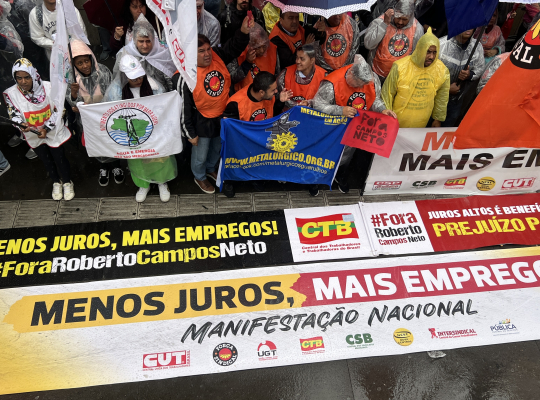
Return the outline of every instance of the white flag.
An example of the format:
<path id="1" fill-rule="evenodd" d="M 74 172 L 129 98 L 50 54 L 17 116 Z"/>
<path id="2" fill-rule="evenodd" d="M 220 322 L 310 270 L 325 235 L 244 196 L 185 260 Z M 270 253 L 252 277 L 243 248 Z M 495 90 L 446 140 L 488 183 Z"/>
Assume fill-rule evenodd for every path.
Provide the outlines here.
<path id="1" fill-rule="evenodd" d="M 73 0 L 63 0 L 58 3 L 63 9 L 67 31 L 71 38 L 75 37 L 80 39 L 88 45 L 90 44 L 86 35 L 78 20 L 77 13 L 74 5 Z"/>
<path id="2" fill-rule="evenodd" d="M 182 100 L 177 91 L 135 99 L 85 105 L 80 102 L 78 106 L 84 127 L 85 144 L 89 157 L 106 157 L 127 159 L 142 158 L 159 158 L 179 153 L 183 150 L 180 128 L 180 119 L 182 107 Z"/>
<path id="3" fill-rule="evenodd" d="M 164 27 L 164 31 L 171 56 L 179 72 L 186 82 L 192 92 L 196 86 L 197 72 L 197 35 L 196 0 L 169 0 L 175 2 L 174 6 L 175 10 L 167 10 L 163 9 L 162 0 L 148 0 L 147 5 L 158 17 Z"/>
<path id="4" fill-rule="evenodd" d="M 68 81 L 68 73 L 71 67 L 70 62 L 70 58 L 68 46 L 68 35 L 63 8 L 59 0 L 56 8 L 57 12 L 56 31 L 55 41 L 52 48 L 50 63 L 50 73 L 51 91 L 50 95 L 58 113 L 57 115 L 56 126 L 60 126 L 62 122 L 62 117 L 66 92 Z"/>

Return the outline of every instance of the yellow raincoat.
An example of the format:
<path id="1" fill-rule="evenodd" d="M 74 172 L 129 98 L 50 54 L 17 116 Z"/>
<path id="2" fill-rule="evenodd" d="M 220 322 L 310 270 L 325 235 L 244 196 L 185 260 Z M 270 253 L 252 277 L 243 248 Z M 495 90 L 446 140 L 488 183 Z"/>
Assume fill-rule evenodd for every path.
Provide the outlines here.
<path id="1" fill-rule="evenodd" d="M 446 119 L 447 104 L 449 99 L 450 75 L 447 68 L 439 58 L 440 47 L 438 38 L 431 33 L 431 27 L 427 33 L 420 38 L 414 51 L 411 55 L 395 61 L 381 91 L 382 98 L 388 109 L 396 112 L 400 128 L 415 128 L 426 127 L 430 117 L 441 122 Z M 437 49 L 437 58 L 430 66 L 424 67 L 425 58 L 429 47 L 434 45 Z"/>

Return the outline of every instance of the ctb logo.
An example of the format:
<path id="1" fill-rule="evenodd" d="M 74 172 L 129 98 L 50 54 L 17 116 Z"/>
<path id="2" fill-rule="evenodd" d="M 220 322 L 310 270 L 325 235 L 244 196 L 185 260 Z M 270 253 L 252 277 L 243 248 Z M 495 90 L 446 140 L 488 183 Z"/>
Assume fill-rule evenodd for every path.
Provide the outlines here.
<path id="1" fill-rule="evenodd" d="M 335 214 L 317 218 L 307 219 L 295 218 L 299 236 L 300 243 L 309 245 L 320 244 L 342 239 L 359 238 L 355 224 L 354 218 L 352 214 Z"/>
<path id="2" fill-rule="evenodd" d="M 348 335 L 345 339 L 348 344 L 348 346 L 347 347 L 359 349 L 366 348 L 370 346 L 373 346 L 373 339 L 369 333 L 366 333 L 362 334 Z"/>
<path id="3" fill-rule="evenodd" d="M 319 353 L 323 353 L 325 350 L 324 346 L 324 342 L 322 336 L 318 336 L 320 337 L 315 337 L 307 339 L 300 339 L 301 350 L 303 354 Z"/>
<path id="4" fill-rule="evenodd" d="M 445 182 L 444 187 L 444 189 L 464 189 L 467 179 L 467 177 L 463 177 L 461 178 L 449 179 Z"/>
<path id="5" fill-rule="evenodd" d="M 269 341 L 265 341 L 265 342 L 260 343 L 257 350 L 258 352 L 259 359 L 260 361 L 271 360 L 277 359 L 277 348 L 275 344 L 273 342 Z"/>
<path id="6" fill-rule="evenodd" d="M 166 369 L 171 368 L 186 367 L 190 365 L 190 351 L 176 351 L 174 352 L 152 353 L 143 355 L 143 369 Z"/>

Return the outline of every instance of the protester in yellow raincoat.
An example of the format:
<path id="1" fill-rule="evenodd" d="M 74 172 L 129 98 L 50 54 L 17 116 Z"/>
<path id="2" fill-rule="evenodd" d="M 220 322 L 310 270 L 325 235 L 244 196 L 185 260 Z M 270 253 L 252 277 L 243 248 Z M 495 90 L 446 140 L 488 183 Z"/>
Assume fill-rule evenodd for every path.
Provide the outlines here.
<path id="1" fill-rule="evenodd" d="M 426 127 L 431 116 L 433 120 L 432 127 L 441 127 L 440 123 L 446 119 L 446 110 L 449 97 L 450 77 L 448 69 L 439 59 L 439 39 L 434 35 L 429 28 L 427 33 L 420 38 L 413 53 L 405 58 L 395 61 L 381 91 L 382 98 L 388 109 L 396 112 L 400 128 L 413 128 Z"/>

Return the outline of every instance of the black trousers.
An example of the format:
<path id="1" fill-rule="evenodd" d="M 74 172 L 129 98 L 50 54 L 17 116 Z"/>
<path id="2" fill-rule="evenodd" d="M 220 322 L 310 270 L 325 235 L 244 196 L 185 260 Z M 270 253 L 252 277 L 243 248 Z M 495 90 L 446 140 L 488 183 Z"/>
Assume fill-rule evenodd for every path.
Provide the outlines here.
<path id="1" fill-rule="evenodd" d="M 34 149 L 35 152 L 44 164 L 50 176 L 55 183 L 69 183 L 71 180 L 69 163 L 65 155 L 63 144 L 57 148 L 50 147 L 46 144 L 43 144 Z"/>

